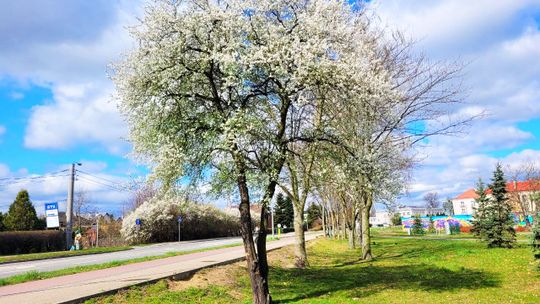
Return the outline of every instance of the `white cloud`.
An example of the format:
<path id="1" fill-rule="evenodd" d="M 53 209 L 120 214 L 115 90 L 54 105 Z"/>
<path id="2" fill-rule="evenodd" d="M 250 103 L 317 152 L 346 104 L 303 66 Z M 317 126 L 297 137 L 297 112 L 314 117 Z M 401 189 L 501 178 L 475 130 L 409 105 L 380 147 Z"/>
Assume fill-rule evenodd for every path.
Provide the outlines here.
<path id="1" fill-rule="evenodd" d="M 375 0 L 370 5 L 381 18 L 384 25 L 393 28 L 397 28 L 414 37 L 430 54 L 447 55 L 454 55 L 458 52 L 469 52 L 487 48 L 501 39 L 512 35 L 521 30 L 521 26 L 531 23 L 529 16 L 531 11 L 540 7 L 540 2 L 533 0 L 520 1 L 508 0 L 493 1 L 489 0 L 478 0 L 465 3 L 459 0 L 436 1 L 430 0 L 402 1 L 394 0 Z"/>
<path id="2" fill-rule="evenodd" d="M 408 1 L 386 0 L 375 0 L 369 5 L 381 19 L 381 23 L 390 28 L 398 28 L 418 41 L 416 51 L 420 53 L 426 53 L 428 58 L 447 60 L 458 59 L 466 63 L 463 80 L 467 96 L 465 104 L 456 110 L 454 116 L 485 114 L 484 118 L 477 121 L 463 134 L 452 137 L 431 138 L 427 146 L 418 148 L 419 156 L 423 161 L 414 172 L 409 196 L 404 201 L 419 202 L 426 192 L 436 191 L 443 196 L 452 196 L 472 186 L 478 177 L 489 178 L 496 162 L 500 161 L 511 165 L 528 157 L 539 157 L 540 152 L 535 150 L 520 151 L 521 145 L 536 139 L 537 133 L 526 132 L 518 127 L 517 123 L 540 117 L 540 32 L 536 19 L 540 14 L 540 2 L 532 0 L 522 1 L 503 0 L 499 1 L 481 0 L 464 3 L 458 0 L 436 1 L 428 0 Z M 504 150 L 517 151 L 509 155 L 498 158 L 492 156 L 495 151 L 500 155 Z"/>
<path id="3" fill-rule="evenodd" d="M 123 139 L 126 135 L 126 127 L 117 110 L 115 103 L 111 101 L 109 93 L 113 92 L 111 88 L 104 92 L 102 87 L 96 87 L 91 84 L 79 84 L 70 86 L 62 85 L 58 86 L 53 90 L 54 102 L 33 107 L 31 113 L 24 141 L 26 148 L 70 148 L 82 143 L 98 144 L 104 146 L 110 153 L 120 153 L 125 152 L 126 143 Z"/>
<path id="4" fill-rule="evenodd" d="M 19 92 L 12 92 L 10 95 L 10 97 L 14 100 L 19 100 L 24 98 L 26 96 L 23 93 Z"/>
<path id="5" fill-rule="evenodd" d="M 0 177 L 6 177 L 10 174 L 10 170 L 8 166 L 5 164 L 0 163 Z"/>

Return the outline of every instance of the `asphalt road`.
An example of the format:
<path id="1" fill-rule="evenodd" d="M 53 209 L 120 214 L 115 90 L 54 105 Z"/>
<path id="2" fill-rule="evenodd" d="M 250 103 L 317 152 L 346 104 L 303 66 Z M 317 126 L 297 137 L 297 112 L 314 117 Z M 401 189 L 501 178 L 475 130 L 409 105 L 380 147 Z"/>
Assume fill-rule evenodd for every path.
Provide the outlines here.
<path id="1" fill-rule="evenodd" d="M 194 250 L 240 243 L 242 242 L 241 237 L 234 237 L 230 238 L 225 238 L 202 240 L 164 243 L 144 246 L 137 246 L 130 250 L 107 253 L 78 256 L 42 260 L 4 264 L 0 264 L 0 278 L 3 278 L 25 273 L 31 271 L 36 271 L 45 272 L 79 266 L 99 264 L 113 261 L 117 261 L 152 256 L 162 255 L 168 252 L 190 251 Z M 293 236 L 293 232 L 286 234 L 282 234 L 281 238 L 288 238 Z"/>

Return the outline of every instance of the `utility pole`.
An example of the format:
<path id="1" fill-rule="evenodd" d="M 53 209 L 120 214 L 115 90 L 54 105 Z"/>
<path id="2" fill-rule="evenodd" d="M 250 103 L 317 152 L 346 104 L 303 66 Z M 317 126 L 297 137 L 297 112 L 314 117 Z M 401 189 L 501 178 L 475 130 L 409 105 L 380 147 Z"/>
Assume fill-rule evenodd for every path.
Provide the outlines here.
<path id="1" fill-rule="evenodd" d="M 81 165 L 81 163 L 72 163 L 71 165 L 69 182 L 67 199 L 66 214 L 66 227 L 65 231 L 66 235 L 66 245 L 69 251 L 73 243 L 72 236 L 72 227 L 73 205 L 74 192 L 75 174 L 75 165 Z"/>
<path id="2" fill-rule="evenodd" d="M 100 218 L 98 213 L 96 216 L 96 248 L 99 247 L 99 222 Z"/>

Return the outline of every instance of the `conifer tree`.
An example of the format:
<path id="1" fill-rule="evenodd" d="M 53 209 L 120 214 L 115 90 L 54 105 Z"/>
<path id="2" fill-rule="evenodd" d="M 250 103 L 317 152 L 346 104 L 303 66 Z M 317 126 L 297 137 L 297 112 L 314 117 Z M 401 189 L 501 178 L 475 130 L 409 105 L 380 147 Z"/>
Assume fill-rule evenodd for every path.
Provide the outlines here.
<path id="1" fill-rule="evenodd" d="M 5 230 L 4 222 L 5 216 L 1 211 L 0 213 L 0 232 Z"/>
<path id="2" fill-rule="evenodd" d="M 281 193 L 278 193 L 276 200 L 276 204 L 274 220 L 275 225 L 279 224 L 283 227 L 292 227 L 293 223 L 294 212 L 293 208 L 292 201 L 289 196 L 285 196 Z"/>
<path id="3" fill-rule="evenodd" d="M 536 261 L 540 262 L 540 224 L 539 226 L 538 223 L 534 226 L 536 227 L 533 230 L 532 239 L 532 243 L 533 255 Z M 540 270 L 540 264 L 539 262 L 537 266 Z"/>
<path id="4" fill-rule="evenodd" d="M 415 215 L 414 218 L 414 220 L 412 228 L 412 234 L 417 235 L 421 235 L 425 234 L 425 231 L 423 227 L 423 223 L 421 218 L 419 215 Z"/>
<path id="5" fill-rule="evenodd" d="M 485 209 L 486 217 L 485 219 L 486 223 L 485 238 L 488 243 L 488 247 L 500 247 L 511 248 L 515 240 L 514 222 L 511 216 L 512 208 L 506 196 L 506 181 L 500 164 L 497 164 L 496 170 L 494 172 L 492 182 L 489 187 L 492 193 L 492 198 Z"/>
<path id="6" fill-rule="evenodd" d="M 472 229 L 471 229 L 475 236 L 485 241 L 487 226 L 487 207 L 489 200 L 486 194 L 486 188 L 484 183 L 481 178 L 479 178 L 476 186 L 475 193 L 479 197 L 475 198 L 476 205 Z"/>
<path id="7" fill-rule="evenodd" d="M 7 214 L 4 221 L 4 225 L 6 226 L 7 230 L 32 230 L 36 228 L 38 221 L 35 208 L 30 200 L 27 190 L 23 190 L 19 191 L 15 200 L 10 206 Z"/>

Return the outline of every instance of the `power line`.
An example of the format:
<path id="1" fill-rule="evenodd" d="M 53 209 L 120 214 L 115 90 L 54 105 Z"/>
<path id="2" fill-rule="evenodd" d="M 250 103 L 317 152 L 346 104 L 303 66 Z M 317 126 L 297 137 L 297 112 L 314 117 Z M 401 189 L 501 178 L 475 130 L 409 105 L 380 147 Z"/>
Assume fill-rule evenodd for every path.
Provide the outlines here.
<path id="1" fill-rule="evenodd" d="M 104 178 L 100 176 L 89 173 L 81 170 L 77 170 L 77 172 L 91 176 L 102 180 L 112 184 L 117 185 L 124 187 L 126 186 L 122 184 L 109 179 Z"/>
<path id="2" fill-rule="evenodd" d="M 63 170 L 55 172 L 47 173 L 43 175 L 34 176 L 18 177 L 12 177 L 0 178 L 0 181 L 7 180 L 20 180 L 33 179 L 37 179 L 44 178 L 65 172 L 69 171 L 66 169 L 64 170 Z"/>
<path id="3" fill-rule="evenodd" d="M 35 183 L 44 182 L 48 180 L 48 179 L 60 177 L 65 177 L 70 176 L 67 174 L 63 174 L 59 175 L 52 175 L 40 176 L 24 178 L 20 178 L 9 181 L 6 180 L 2 182 L 0 182 L 0 186 L 7 186 L 22 183 L 28 182 L 31 183 Z"/>
<path id="4" fill-rule="evenodd" d="M 79 178 L 85 181 L 104 186 L 110 189 L 115 190 L 121 192 L 131 192 L 131 191 L 118 185 L 118 186 L 105 183 L 92 178 L 88 176 L 82 176 L 80 175 L 76 177 Z"/>

